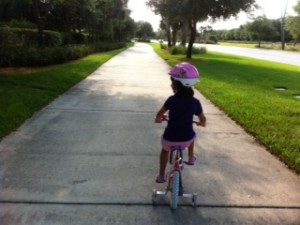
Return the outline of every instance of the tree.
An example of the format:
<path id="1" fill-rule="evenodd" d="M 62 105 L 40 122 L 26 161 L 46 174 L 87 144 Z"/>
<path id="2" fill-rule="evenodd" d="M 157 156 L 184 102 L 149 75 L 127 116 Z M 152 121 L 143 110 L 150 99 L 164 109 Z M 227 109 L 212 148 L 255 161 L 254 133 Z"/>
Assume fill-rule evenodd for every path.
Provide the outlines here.
<path id="1" fill-rule="evenodd" d="M 39 33 L 39 41 L 42 46 L 42 34 L 44 29 L 49 29 L 64 32 L 88 32 L 91 41 L 106 40 L 124 39 L 125 35 L 124 30 L 129 17 L 130 12 L 127 7 L 128 0 L 0 0 L 0 21 L 7 23 L 13 19 L 22 20 L 27 20 L 37 25 Z"/>
<path id="2" fill-rule="evenodd" d="M 38 31 L 38 42 L 41 47 L 43 45 L 42 41 L 43 31 L 45 27 L 45 24 L 55 5 L 59 0 L 11 0 L 13 1 L 5 0 L 0 0 L 0 21 L 8 22 L 14 19 L 19 20 L 26 20 L 31 22 L 37 25 Z"/>
<path id="3" fill-rule="evenodd" d="M 162 24 L 161 28 L 165 30 L 167 34 L 168 40 L 168 46 L 171 46 L 176 44 L 176 37 L 177 33 L 180 28 L 181 22 L 182 20 L 179 13 L 180 9 L 181 1 L 175 0 L 149 0 L 145 3 L 150 7 L 151 7 L 156 14 L 160 14 L 162 18 Z"/>
<path id="4" fill-rule="evenodd" d="M 92 14 L 96 13 L 95 6 L 95 0 L 61 0 L 56 4 L 49 17 L 46 25 L 48 29 L 56 30 L 66 32 L 80 32 L 84 29 L 86 29 L 88 24 L 90 20 L 94 15 Z M 62 18 L 67 18 L 69 19 L 62 20 Z"/>
<path id="5" fill-rule="evenodd" d="M 239 29 L 240 31 L 240 35 L 239 40 L 243 41 L 247 41 L 250 40 L 249 34 L 248 34 L 246 26 L 242 25 L 241 25 Z"/>
<path id="6" fill-rule="evenodd" d="M 295 45 L 298 39 L 299 42 L 300 38 L 300 2 L 299 0 L 297 4 L 294 8 L 294 9 L 297 14 L 297 16 L 293 17 L 291 16 L 287 18 L 286 22 L 285 27 L 290 33 L 295 40 Z"/>
<path id="7" fill-rule="evenodd" d="M 285 27 L 290 33 L 294 39 L 295 41 L 294 43 L 296 44 L 297 41 L 300 41 L 300 16 L 297 16 L 293 17 L 288 17 L 286 21 Z"/>
<path id="8" fill-rule="evenodd" d="M 32 5 L 30 0 L 0 0 L 0 21 L 8 22 L 13 19 L 18 19 L 16 20 L 25 19 L 32 22 L 33 22 L 34 18 L 33 19 L 32 9 Z"/>
<path id="9" fill-rule="evenodd" d="M 231 16 L 235 16 L 241 11 L 249 11 L 254 4 L 255 0 L 242 0 L 244 1 L 236 0 L 227 1 L 211 0 L 201 0 L 203 1 L 195 0 L 148 0 L 147 3 L 155 12 L 161 15 L 163 20 L 165 20 L 169 23 L 173 21 L 182 21 L 186 20 L 188 24 L 190 33 L 190 37 L 188 45 L 187 58 L 192 58 L 192 48 L 195 41 L 197 30 L 197 23 L 206 20 L 210 17 L 214 19 L 219 18 L 228 18 Z"/>
<path id="10" fill-rule="evenodd" d="M 151 37 L 154 37 L 155 36 L 152 26 L 149 22 L 139 21 L 138 23 L 137 21 L 137 26 L 136 35 L 137 37 L 145 40 Z"/>
<path id="11" fill-rule="evenodd" d="M 31 2 L 33 11 L 34 19 L 37 25 L 38 31 L 38 43 L 41 48 L 43 45 L 43 30 L 45 29 L 45 25 L 48 18 L 52 11 L 55 7 L 55 4 L 57 4 L 59 0 L 33 0 L 29 2 Z"/>
<path id="12" fill-rule="evenodd" d="M 132 18 L 128 18 L 125 22 L 123 29 L 124 37 L 125 40 L 129 40 L 129 39 L 133 38 L 136 32 L 137 26 L 135 22 Z"/>
<path id="13" fill-rule="evenodd" d="M 211 26 L 202 26 L 199 28 L 200 36 L 200 41 L 202 38 L 203 42 L 207 42 L 208 38 L 212 31 L 213 31 Z"/>
<path id="14" fill-rule="evenodd" d="M 271 37 L 277 34 L 277 32 L 271 20 L 269 20 L 265 17 L 257 17 L 254 22 L 249 23 L 246 25 L 247 29 L 253 40 L 257 40 L 258 42 L 258 47 L 260 47 L 262 39 L 263 40 L 267 40 Z"/>

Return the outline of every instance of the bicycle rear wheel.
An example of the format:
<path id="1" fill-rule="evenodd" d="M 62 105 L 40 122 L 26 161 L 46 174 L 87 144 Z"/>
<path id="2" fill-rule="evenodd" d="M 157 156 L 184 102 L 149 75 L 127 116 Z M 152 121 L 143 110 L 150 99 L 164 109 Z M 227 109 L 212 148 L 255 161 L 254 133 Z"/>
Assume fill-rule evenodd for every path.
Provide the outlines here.
<path id="1" fill-rule="evenodd" d="M 172 183 L 172 187 L 171 198 L 170 205 L 171 209 L 176 209 L 178 205 L 179 193 L 180 177 L 180 175 L 178 171 L 175 171 L 173 174 Z"/>

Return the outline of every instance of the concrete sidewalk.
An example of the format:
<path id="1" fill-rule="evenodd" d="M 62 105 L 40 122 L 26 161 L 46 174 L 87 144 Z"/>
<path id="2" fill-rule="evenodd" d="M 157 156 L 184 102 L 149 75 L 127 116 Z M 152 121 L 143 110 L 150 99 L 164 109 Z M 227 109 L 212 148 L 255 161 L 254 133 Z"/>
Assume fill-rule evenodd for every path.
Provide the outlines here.
<path id="1" fill-rule="evenodd" d="M 300 179 L 261 146 L 239 126 L 197 92 L 196 95 L 202 102 L 208 121 L 207 128 L 196 128 L 198 135 L 196 145 L 197 164 L 193 167 L 185 167 L 183 176 L 186 192 L 198 193 L 198 205 L 195 209 L 189 206 L 189 202 L 180 202 L 181 206 L 173 213 L 168 206 L 168 199 L 159 201 L 158 205 L 154 207 L 151 202 L 152 189 L 164 190 L 164 184 L 156 184 L 154 180 L 158 170 L 160 147 L 159 141 L 165 125 L 153 123 L 154 115 L 168 96 L 172 94 L 168 74 L 169 66 L 157 56 L 149 45 L 138 43 L 133 47 L 113 58 L 102 66 L 83 81 L 54 101 L 23 124 L 18 130 L 7 137 L 0 144 L 0 225 L 61 224 L 65 225 L 118 224 L 270 224 L 300 225 Z"/>

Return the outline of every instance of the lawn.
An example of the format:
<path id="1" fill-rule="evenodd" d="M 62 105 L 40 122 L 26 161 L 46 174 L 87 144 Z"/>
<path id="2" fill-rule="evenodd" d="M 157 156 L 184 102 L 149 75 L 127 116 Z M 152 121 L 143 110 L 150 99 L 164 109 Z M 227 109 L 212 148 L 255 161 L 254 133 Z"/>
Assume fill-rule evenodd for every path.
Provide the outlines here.
<path id="1" fill-rule="evenodd" d="M 249 48 L 256 48 L 254 47 L 258 44 L 256 43 L 249 43 L 233 42 L 218 42 L 219 45 L 228 46 L 242 47 Z"/>
<path id="2" fill-rule="evenodd" d="M 27 119 L 31 117 L 33 113 L 41 109 L 53 100 L 76 84 L 90 74 L 100 66 L 114 56 L 118 54 L 126 48 L 116 50 L 93 55 L 84 58 L 70 63 L 44 68 L 35 72 L 27 74 L 0 74 L 0 140 L 5 136 L 18 127 Z"/>
<path id="3" fill-rule="evenodd" d="M 212 52 L 202 55 L 194 55 L 191 62 L 198 68 L 201 73 L 201 82 L 197 84 L 196 88 L 216 105 L 219 107 L 238 123 L 244 127 L 246 131 L 253 135 L 260 143 L 264 145 L 290 167 L 299 173 L 300 171 L 300 99 L 295 98 L 295 95 L 300 95 L 300 67 L 237 56 L 228 55 Z M 156 52 L 172 66 L 179 62 L 186 60 L 183 55 L 170 55 L 165 51 L 161 50 L 159 44 L 152 44 Z M 282 87 L 288 88 L 284 91 L 278 91 L 273 88 Z"/>
<path id="4" fill-rule="evenodd" d="M 248 42 L 218 42 L 219 45 L 228 46 L 240 47 L 251 48 L 257 48 L 258 43 Z M 269 49 L 278 50 L 282 50 L 282 48 L 281 43 L 277 42 L 262 42 L 260 48 L 263 49 Z M 285 47 L 285 51 L 289 51 L 298 52 L 300 51 L 300 47 L 299 44 L 295 45 L 292 43 L 286 43 Z"/>

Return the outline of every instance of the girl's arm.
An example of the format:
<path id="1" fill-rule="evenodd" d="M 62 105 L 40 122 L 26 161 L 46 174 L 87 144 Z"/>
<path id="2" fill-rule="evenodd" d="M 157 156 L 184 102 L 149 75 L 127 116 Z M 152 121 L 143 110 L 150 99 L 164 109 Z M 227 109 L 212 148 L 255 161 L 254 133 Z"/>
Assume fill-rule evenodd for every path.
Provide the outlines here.
<path id="1" fill-rule="evenodd" d="M 164 119 L 164 115 L 167 111 L 164 106 L 157 112 L 155 120 L 155 123 L 161 123 Z"/>
<path id="2" fill-rule="evenodd" d="M 195 124 L 197 124 L 197 126 L 201 126 L 205 127 L 206 125 L 206 118 L 204 114 L 203 113 L 199 115 L 198 116 L 199 121 Z"/>

